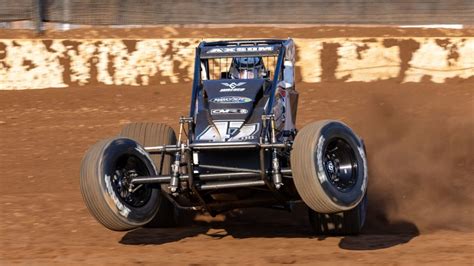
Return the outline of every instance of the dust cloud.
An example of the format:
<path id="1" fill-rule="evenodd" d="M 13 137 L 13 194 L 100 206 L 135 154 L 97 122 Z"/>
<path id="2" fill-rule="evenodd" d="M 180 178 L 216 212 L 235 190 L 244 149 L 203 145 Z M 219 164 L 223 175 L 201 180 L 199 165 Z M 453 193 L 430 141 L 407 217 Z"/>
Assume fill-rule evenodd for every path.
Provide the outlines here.
<path id="1" fill-rule="evenodd" d="M 424 89 L 416 94 L 406 86 L 395 95 L 372 94 L 365 109 L 366 121 L 364 138 L 368 149 L 370 173 L 368 231 L 388 227 L 397 230 L 410 230 L 417 227 L 421 232 L 444 229 L 465 230 L 473 230 L 474 188 L 473 182 L 474 166 L 474 105 L 471 91 L 439 89 Z"/>

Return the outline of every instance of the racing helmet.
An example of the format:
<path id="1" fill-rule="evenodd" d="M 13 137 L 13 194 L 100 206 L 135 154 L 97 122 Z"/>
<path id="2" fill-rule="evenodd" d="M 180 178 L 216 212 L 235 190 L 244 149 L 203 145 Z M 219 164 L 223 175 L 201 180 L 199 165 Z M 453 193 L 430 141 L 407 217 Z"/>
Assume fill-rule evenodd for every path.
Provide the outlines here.
<path id="1" fill-rule="evenodd" d="M 266 72 L 262 57 L 237 57 L 233 59 L 229 71 L 230 77 L 233 79 L 248 79 L 261 78 L 265 76 Z"/>

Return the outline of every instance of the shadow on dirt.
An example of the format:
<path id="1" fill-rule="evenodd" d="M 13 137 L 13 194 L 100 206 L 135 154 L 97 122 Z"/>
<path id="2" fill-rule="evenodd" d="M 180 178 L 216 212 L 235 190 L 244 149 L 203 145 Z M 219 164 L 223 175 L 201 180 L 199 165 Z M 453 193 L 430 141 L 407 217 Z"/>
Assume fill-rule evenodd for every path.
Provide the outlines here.
<path id="1" fill-rule="evenodd" d="M 183 240 L 190 237 L 198 237 L 218 239 L 229 237 L 238 239 L 253 238 L 303 238 L 321 241 L 331 237 L 312 235 L 304 206 L 298 206 L 292 213 L 269 209 L 255 208 L 229 212 L 223 221 L 194 221 L 189 226 L 176 228 L 142 228 L 126 233 L 119 242 L 125 245 L 159 245 Z M 412 223 L 404 221 L 396 222 L 389 222 L 383 215 L 384 214 L 369 214 L 367 225 L 361 235 L 344 237 L 340 238 L 339 247 L 343 249 L 354 250 L 372 250 L 388 248 L 409 242 L 413 238 L 419 235 L 418 228 Z"/>
<path id="2" fill-rule="evenodd" d="M 389 219 L 386 213 L 387 207 L 387 203 L 380 193 L 373 193 L 369 195 L 369 204 L 367 218 L 362 234 L 355 236 L 346 236 L 342 238 L 339 244 L 339 248 L 350 250 L 372 250 L 388 248 L 394 246 L 407 243 L 412 239 L 420 234 L 419 228 L 413 223 L 409 221 L 398 219 Z"/>
<path id="3" fill-rule="evenodd" d="M 407 243 L 420 234 L 418 227 L 413 223 L 401 220 L 397 221 L 389 221 L 384 214 L 373 215 L 376 217 L 371 217 L 370 213 L 369 215 L 367 223 L 363 230 L 363 233 L 357 236 L 344 236 L 339 243 L 339 248 L 350 250 L 374 250 L 388 248 L 401 244 Z"/>

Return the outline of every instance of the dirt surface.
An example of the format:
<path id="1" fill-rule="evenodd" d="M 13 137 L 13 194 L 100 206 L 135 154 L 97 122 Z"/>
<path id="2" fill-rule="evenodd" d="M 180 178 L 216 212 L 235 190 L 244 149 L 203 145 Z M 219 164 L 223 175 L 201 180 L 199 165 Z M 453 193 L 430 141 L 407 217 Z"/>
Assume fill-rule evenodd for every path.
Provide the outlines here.
<path id="1" fill-rule="evenodd" d="M 132 121 L 160 121 L 176 127 L 178 117 L 187 113 L 191 84 L 169 85 L 154 87 L 109 87 L 57 89 L 30 91 L 0 91 L 0 182 L 0 264 L 22 263 L 29 264 L 121 264 L 142 263 L 209 264 L 231 263 L 264 264 L 270 263 L 327 264 L 339 263 L 408 264 L 428 263 L 443 264 L 474 264 L 473 189 L 474 159 L 472 155 L 474 122 L 473 83 L 464 81 L 447 85 L 427 83 L 400 84 L 394 81 L 379 83 L 344 83 L 298 84 L 301 97 L 297 124 L 301 127 L 311 121 L 328 118 L 339 119 L 353 127 L 365 140 L 369 156 L 370 175 L 368 223 L 362 235 L 355 237 L 311 237 L 304 208 L 299 206 L 294 213 L 263 209 L 239 210 L 212 219 L 204 215 L 198 216 L 193 224 L 186 227 L 166 229 L 140 229 L 129 232 L 112 232 L 99 225 L 87 211 L 79 193 L 79 168 L 81 157 L 89 146 L 100 139 L 117 134 L 123 125 Z"/>
<path id="2" fill-rule="evenodd" d="M 244 264 L 292 263 L 303 264 L 420 264 L 474 264 L 474 186 L 472 182 L 474 171 L 474 79 L 451 79 L 448 84 L 418 83 L 400 83 L 400 79 L 369 83 L 346 83 L 335 79 L 325 70 L 322 84 L 297 83 L 301 95 L 297 123 L 300 128 L 311 121 L 330 118 L 341 120 L 350 125 L 366 142 L 369 158 L 369 217 L 362 235 L 354 237 L 311 237 L 304 206 L 299 206 L 293 213 L 264 209 L 237 210 L 214 218 L 204 215 L 197 216 L 194 222 L 186 227 L 162 229 L 140 229 L 129 232 L 112 232 L 97 223 L 87 211 L 79 191 L 79 167 L 82 156 L 89 146 L 101 139 L 118 133 L 126 123 L 140 121 L 166 122 L 176 128 L 179 115 L 187 115 L 191 83 L 147 87 L 126 87 L 95 85 L 72 88 L 19 91 L 0 91 L 0 266 L 14 263 L 33 264 L 130 264 L 134 263 L 211 264 L 233 263 Z M 423 30 L 419 29 L 328 27 L 255 27 L 231 28 L 167 27 L 151 29 L 130 29 L 126 30 L 84 29 L 66 32 L 49 32 L 39 38 L 108 38 L 233 37 L 300 37 L 473 36 L 473 30 Z M 1 30 L 0 38 L 35 38 L 31 31 L 15 31 Z M 331 69 L 334 64 L 329 60 L 324 69 Z"/>
<path id="3" fill-rule="evenodd" d="M 394 26 L 341 26 L 327 25 L 329 26 L 301 25 L 250 25 L 246 26 L 224 25 L 196 25 L 184 26 L 169 25 L 171 26 L 153 27 L 136 27 L 124 29 L 123 28 L 93 27 L 84 26 L 80 28 L 66 31 L 58 30 L 53 27 L 49 27 L 41 34 L 36 34 L 33 30 L 4 29 L 0 29 L 0 39 L 32 39 L 36 38 L 43 39 L 105 39 L 109 38 L 130 39 L 157 38 L 285 38 L 289 37 L 296 38 L 313 38 L 356 37 L 444 37 L 470 37 L 474 36 L 474 26 L 468 26 L 462 29 L 411 28 L 401 28 Z"/>

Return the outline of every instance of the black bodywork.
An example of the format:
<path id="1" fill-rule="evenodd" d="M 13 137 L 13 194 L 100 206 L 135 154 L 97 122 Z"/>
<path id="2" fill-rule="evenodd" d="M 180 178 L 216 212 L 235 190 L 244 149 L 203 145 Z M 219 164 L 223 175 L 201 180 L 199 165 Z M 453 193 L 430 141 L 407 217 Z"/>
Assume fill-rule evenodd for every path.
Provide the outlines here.
<path id="1" fill-rule="evenodd" d="M 143 184 L 160 183 L 165 195 L 179 208 L 206 210 L 213 214 L 240 207 L 280 205 L 288 207 L 291 202 L 298 201 L 299 197 L 292 182 L 289 158 L 292 141 L 296 133 L 294 126 L 298 96 L 294 83 L 294 42 L 290 40 L 262 40 L 202 42 L 196 49 L 193 89 L 189 117 L 181 117 L 177 145 L 144 148 L 149 153 L 169 154 L 174 162 L 170 176 L 138 177 L 131 180 L 134 185 Z M 226 69 L 219 65 L 218 78 L 212 79 L 212 71 L 216 72 L 211 65 L 213 61 L 231 59 L 238 57 L 251 57 L 274 58 L 272 69 L 268 69 L 265 76 L 252 79 L 231 79 Z"/>

